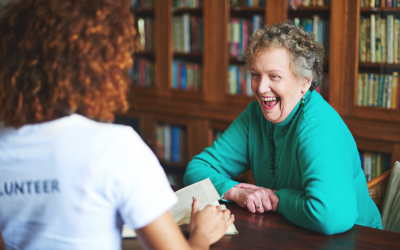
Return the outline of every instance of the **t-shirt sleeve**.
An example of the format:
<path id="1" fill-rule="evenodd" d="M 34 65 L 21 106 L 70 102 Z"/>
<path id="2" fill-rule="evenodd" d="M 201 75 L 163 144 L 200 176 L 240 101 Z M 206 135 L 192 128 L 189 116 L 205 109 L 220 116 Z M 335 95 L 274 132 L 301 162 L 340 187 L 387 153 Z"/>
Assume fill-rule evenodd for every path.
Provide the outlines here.
<path id="1" fill-rule="evenodd" d="M 209 178 L 222 198 L 224 193 L 239 182 L 231 180 L 244 172 L 250 169 L 248 150 L 248 146 L 249 106 L 245 111 L 240 114 L 233 122 L 211 146 L 205 149 L 198 155 L 193 158 L 188 165 L 184 177 L 184 184 L 189 185 L 205 179 Z"/>
<path id="2" fill-rule="evenodd" d="M 125 224 L 134 229 L 142 228 L 150 223 L 170 209 L 177 203 L 178 199 L 173 191 L 163 170 L 156 157 L 135 131 L 128 127 L 121 127 L 124 131 L 120 138 L 111 151 L 113 155 L 114 160 L 111 164 L 113 165 L 113 171 L 109 174 L 114 177 L 110 179 L 110 187 L 112 194 L 108 194 L 113 198 L 119 212 Z"/>
<path id="3" fill-rule="evenodd" d="M 297 155 L 299 164 L 299 168 L 302 178 L 302 184 L 305 190 L 291 189 L 280 189 L 275 193 L 279 198 L 278 212 L 282 213 L 289 220 L 303 227 L 328 235 L 339 233 L 349 230 L 353 226 L 358 215 L 357 208 L 357 199 L 353 181 L 353 163 L 349 153 L 348 145 L 346 137 L 351 136 L 343 130 L 338 128 L 340 124 L 333 122 L 331 123 L 316 119 L 309 119 L 305 125 L 300 129 L 297 143 L 298 147 Z"/>

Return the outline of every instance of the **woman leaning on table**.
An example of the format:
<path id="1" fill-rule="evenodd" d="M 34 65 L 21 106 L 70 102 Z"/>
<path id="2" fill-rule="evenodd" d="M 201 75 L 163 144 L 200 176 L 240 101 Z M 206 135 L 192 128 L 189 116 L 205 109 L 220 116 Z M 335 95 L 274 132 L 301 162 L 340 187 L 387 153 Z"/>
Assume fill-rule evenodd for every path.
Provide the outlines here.
<path id="1" fill-rule="evenodd" d="M 0 120 L 5 126 L 0 125 L 0 229 L 7 249 L 120 249 L 122 222 L 135 229 L 140 242 L 145 249 L 208 249 L 210 245 L 220 239 L 234 219 L 229 212 L 211 205 L 199 212 L 199 201 L 194 199 L 189 242 L 185 239 L 168 210 L 178 201 L 156 157 L 131 127 L 106 123 L 113 120 L 113 113 L 127 110 L 126 92 L 129 80 L 127 72 L 132 63 L 132 56 L 136 34 L 133 19 L 128 10 L 116 4 L 114 0 L 22 0 L 0 17 Z"/>
<path id="2" fill-rule="evenodd" d="M 314 89 L 322 82 L 323 46 L 316 41 L 314 35 L 307 33 L 301 28 L 286 22 L 274 24 L 263 29 L 256 30 L 250 39 L 246 53 L 247 59 L 247 66 L 250 70 L 252 90 L 257 100 L 250 103 L 244 112 L 240 114 L 223 134 L 208 148 L 192 159 L 187 168 L 184 178 L 185 186 L 209 177 L 223 199 L 233 201 L 252 212 L 263 213 L 269 211 L 276 211 L 283 214 L 287 219 L 300 226 L 328 235 L 339 233 L 350 229 L 355 224 L 382 229 L 382 225 L 379 212 L 369 195 L 356 144 L 350 132 L 339 115 Z M 256 185 L 240 184 L 232 179 L 251 168 Z"/>

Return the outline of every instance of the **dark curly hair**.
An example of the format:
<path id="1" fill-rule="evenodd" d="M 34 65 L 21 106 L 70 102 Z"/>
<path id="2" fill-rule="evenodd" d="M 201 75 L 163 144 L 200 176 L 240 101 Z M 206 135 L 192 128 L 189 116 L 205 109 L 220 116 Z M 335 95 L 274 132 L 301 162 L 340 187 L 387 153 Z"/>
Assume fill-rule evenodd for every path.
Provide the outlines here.
<path id="1" fill-rule="evenodd" d="M 111 0 L 23 0 L 9 7 L 0 20 L 0 120 L 7 126 L 20 127 L 26 124 L 34 124 L 52 120 L 76 113 L 98 121 L 112 121 L 114 117 L 113 113 L 126 111 L 128 107 L 126 96 L 128 77 L 128 69 L 132 63 L 131 55 L 136 47 L 137 36 L 132 16 L 127 9 Z"/>
<path id="2" fill-rule="evenodd" d="M 299 27 L 287 22 L 280 22 L 262 29 L 257 29 L 250 38 L 249 44 L 246 51 L 246 67 L 248 70 L 251 66 L 253 58 L 259 53 L 263 52 L 266 49 L 283 47 L 289 50 L 291 58 L 291 67 L 293 72 L 301 79 L 307 78 L 312 79 L 310 90 L 314 89 L 321 84 L 322 80 L 323 68 L 324 50 L 322 45 L 316 41 L 314 34 L 305 32 L 303 27 Z"/>

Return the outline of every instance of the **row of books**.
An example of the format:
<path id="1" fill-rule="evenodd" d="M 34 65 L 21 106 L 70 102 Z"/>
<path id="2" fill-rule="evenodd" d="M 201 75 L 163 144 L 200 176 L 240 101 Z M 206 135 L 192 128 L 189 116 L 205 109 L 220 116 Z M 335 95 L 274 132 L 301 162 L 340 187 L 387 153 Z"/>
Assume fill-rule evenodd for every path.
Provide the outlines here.
<path id="1" fill-rule="evenodd" d="M 251 74 L 247 71 L 245 70 L 245 66 L 243 65 L 230 65 L 228 69 L 228 93 L 234 95 L 240 94 L 243 95 L 252 96 L 253 94 L 251 87 Z"/>
<path id="2" fill-rule="evenodd" d="M 287 0 L 288 7 L 289 6 L 295 6 L 299 7 L 300 6 L 329 6 L 330 4 L 330 0 Z"/>
<path id="3" fill-rule="evenodd" d="M 400 0 L 360 0 L 360 7 L 372 7 L 370 8 L 379 7 L 399 7 L 400 5 Z"/>
<path id="4" fill-rule="evenodd" d="M 175 16 L 173 18 L 173 31 L 174 51 L 187 53 L 192 52 L 199 52 L 203 50 L 203 21 L 202 17 L 186 14 Z"/>
<path id="5" fill-rule="evenodd" d="M 146 51 L 147 50 L 154 50 L 154 19 L 149 17 L 150 18 L 139 18 L 138 21 L 138 30 L 140 38 L 140 43 Z"/>
<path id="6" fill-rule="evenodd" d="M 135 58 L 133 62 L 133 66 L 129 72 L 133 85 L 140 86 L 144 86 L 149 87 L 154 86 L 154 62 L 145 58 Z"/>
<path id="7" fill-rule="evenodd" d="M 258 15 L 253 15 L 251 20 L 240 18 L 231 18 L 229 25 L 229 40 L 230 56 L 239 58 L 240 60 L 244 57 L 245 53 L 248 43 L 248 39 L 256 29 L 263 28 L 265 24 L 264 16 Z"/>
<path id="8" fill-rule="evenodd" d="M 265 0 L 230 0 L 230 6 L 233 7 L 265 7 Z"/>
<path id="9" fill-rule="evenodd" d="M 180 60 L 174 60 L 173 65 L 173 78 L 172 89 L 180 89 L 184 90 L 197 91 L 201 90 L 202 86 L 202 66 L 198 63 L 192 63 Z"/>
<path id="10" fill-rule="evenodd" d="M 185 144 L 186 131 L 184 127 L 175 125 L 167 124 L 156 124 L 156 135 L 155 152 L 158 158 L 167 162 L 184 163 L 185 148 Z"/>
<path id="11" fill-rule="evenodd" d="M 311 18 L 299 18 L 289 19 L 288 21 L 292 23 L 297 26 L 303 26 L 305 31 L 308 32 L 312 32 L 315 36 L 318 42 L 322 44 L 324 48 L 325 52 L 325 58 L 328 58 L 329 52 L 328 54 L 329 48 L 329 40 L 330 22 L 321 18 L 321 16 L 317 15 L 313 15 L 313 17 Z"/>
<path id="12" fill-rule="evenodd" d="M 381 108 L 395 109 L 399 108 L 400 92 L 398 86 L 398 72 L 393 72 L 393 75 L 387 74 L 359 73 L 358 75 L 357 88 L 357 105 L 364 106 L 383 107 Z"/>
<path id="13" fill-rule="evenodd" d="M 201 6 L 202 6 L 202 0 L 173 0 L 173 8 L 177 9 L 178 8 L 197 8 Z"/>
<path id="14" fill-rule="evenodd" d="M 150 9 L 154 8 L 154 0 L 131 0 L 131 7 L 138 9 Z"/>
<path id="15" fill-rule="evenodd" d="M 392 14 L 390 14 L 385 18 L 371 13 L 370 17 L 361 17 L 360 20 L 359 56 L 360 62 L 383 63 L 400 63 L 400 44 L 399 40 L 400 32 L 400 19 L 394 19 Z"/>
<path id="16" fill-rule="evenodd" d="M 390 154 L 386 154 L 373 152 L 363 151 L 359 151 L 362 169 L 364 170 L 365 176 L 367 181 L 369 181 L 380 175 L 385 172 L 391 169 L 391 156 Z"/>

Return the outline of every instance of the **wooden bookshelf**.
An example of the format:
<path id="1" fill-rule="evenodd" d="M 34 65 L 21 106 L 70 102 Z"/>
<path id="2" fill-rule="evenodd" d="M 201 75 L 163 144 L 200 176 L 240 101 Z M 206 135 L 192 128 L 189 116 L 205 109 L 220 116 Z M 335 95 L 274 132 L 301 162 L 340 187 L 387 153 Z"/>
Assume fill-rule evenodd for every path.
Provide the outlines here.
<path id="1" fill-rule="evenodd" d="M 153 147 L 155 137 L 155 123 L 162 122 L 185 125 L 187 134 L 187 157 L 185 163 L 179 166 L 165 166 L 169 169 L 177 168 L 182 171 L 190 159 L 212 143 L 212 131 L 216 129 L 225 130 L 234 119 L 244 110 L 254 97 L 239 95 L 231 95 L 227 93 L 228 74 L 227 70 L 230 64 L 244 64 L 244 58 L 230 57 L 228 46 L 228 25 L 231 17 L 248 17 L 254 14 L 264 15 L 266 24 L 270 25 L 279 21 L 286 21 L 288 17 L 320 15 L 330 19 L 330 41 L 329 60 L 324 62 L 325 71 L 329 73 L 329 102 L 342 117 L 348 126 L 361 150 L 392 154 L 392 164 L 396 160 L 400 160 L 400 111 L 373 107 L 355 106 L 355 89 L 359 70 L 374 70 L 378 72 L 383 68 L 389 72 L 400 68 L 400 64 L 385 64 L 359 63 L 358 58 L 359 21 L 361 13 L 367 13 L 373 11 L 366 8 L 359 9 L 359 0 L 334 0 L 329 7 L 297 7 L 295 11 L 287 5 L 287 1 L 277 0 L 266 0 L 266 7 L 230 7 L 229 0 L 204 0 L 201 8 L 172 9 L 172 0 L 154 0 L 154 18 L 155 46 L 154 51 L 137 52 L 138 56 L 154 58 L 155 68 L 155 86 L 150 88 L 132 86 L 128 99 L 132 107 L 126 115 L 139 118 L 143 137 L 147 143 Z M 204 45 L 202 53 L 178 53 L 173 50 L 172 17 L 183 13 L 202 15 L 204 23 Z M 172 67 L 174 57 L 201 63 L 203 84 L 200 91 L 191 91 L 172 89 Z M 386 7 L 380 10 L 388 13 L 400 10 Z M 251 181 L 248 174 L 245 181 Z M 138 9 L 135 13 L 146 12 Z"/>
<path id="2" fill-rule="evenodd" d="M 359 62 L 360 19 L 361 15 L 380 14 L 384 16 L 387 14 L 394 14 L 400 16 L 400 8 L 360 8 L 360 0 L 352 1 L 348 0 L 346 4 L 348 9 L 349 14 L 346 23 L 347 31 L 343 37 L 346 41 L 346 53 L 345 68 L 349 69 L 344 71 L 345 76 L 343 88 L 338 110 L 355 138 L 359 149 L 371 151 L 391 154 L 391 165 L 393 168 L 395 161 L 400 159 L 400 110 L 376 107 L 360 106 L 356 105 L 357 97 L 357 78 L 359 72 L 378 73 L 390 73 L 394 71 L 400 71 L 400 64 Z"/>

